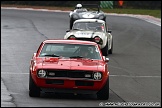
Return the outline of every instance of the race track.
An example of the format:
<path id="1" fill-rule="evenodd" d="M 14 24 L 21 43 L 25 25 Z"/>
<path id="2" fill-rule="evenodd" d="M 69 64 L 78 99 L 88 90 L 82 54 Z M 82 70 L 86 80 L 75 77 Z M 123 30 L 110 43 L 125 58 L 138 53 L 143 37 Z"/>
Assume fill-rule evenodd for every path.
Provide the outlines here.
<path id="1" fill-rule="evenodd" d="M 114 41 L 113 54 L 108 56 L 110 59 L 109 65 L 110 77 L 110 95 L 109 100 L 97 100 L 95 95 L 78 95 L 76 96 L 68 94 L 42 94 L 42 96 L 38 98 L 33 98 L 28 96 L 29 68 L 29 63 L 33 53 L 36 51 L 42 41 L 46 39 L 63 39 L 64 36 L 69 27 L 69 20 L 68 13 L 64 12 L 49 12 L 37 11 L 23 10 L 1 9 L 1 77 L 4 83 L 12 97 L 12 102 L 18 107 L 99 107 L 100 104 L 104 106 L 108 102 L 139 102 L 137 103 L 148 102 L 161 103 L 161 27 L 151 23 L 136 18 L 121 16 L 117 16 L 107 15 L 107 23 L 110 30 L 111 28 Z"/>

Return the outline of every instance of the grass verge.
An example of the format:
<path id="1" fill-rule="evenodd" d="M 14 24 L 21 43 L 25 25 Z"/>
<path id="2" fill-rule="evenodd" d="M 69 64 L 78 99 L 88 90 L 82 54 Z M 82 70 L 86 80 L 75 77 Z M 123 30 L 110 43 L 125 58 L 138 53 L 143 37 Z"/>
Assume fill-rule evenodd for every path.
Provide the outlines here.
<path id="1" fill-rule="evenodd" d="M 132 14 L 145 15 L 149 15 L 157 18 L 161 18 L 161 10 L 153 10 L 139 9 L 127 9 L 121 8 L 119 9 L 100 9 L 104 12 L 107 13 L 111 13 L 126 14 Z M 5 7 L 13 7 L 24 8 L 28 8 L 43 9 L 56 10 L 69 11 L 75 8 L 73 7 L 61 7 L 47 6 L 36 6 L 22 5 L 2 5 L 1 3 L 1 8 L 2 6 Z"/>

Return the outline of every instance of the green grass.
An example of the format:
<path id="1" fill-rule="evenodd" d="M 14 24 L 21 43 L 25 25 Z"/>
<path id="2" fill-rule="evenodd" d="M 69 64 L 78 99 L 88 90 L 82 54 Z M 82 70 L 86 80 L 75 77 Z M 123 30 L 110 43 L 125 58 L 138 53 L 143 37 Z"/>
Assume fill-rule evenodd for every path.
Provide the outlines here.
<path id="1" fill-rule="evenodd" d="M 100 9 L 104 12 L 107 13 L 111 13 L 126 14 L 133 14 L 148 15 L 153 16 L 157 18 L 161 18 L 161 10 L 153 10 L 139 9 L 128 9 L 120 8 L 118 9 Z M 17 7 L 24 8 L 22 7 L 26 8 L 24 7 L 28 8 L 26 7 L 30 8 L 29 7 L 33 8 L 37 8 L 37 9 L 41 8 L 45 9 L 58 10 L 65 10 L 69 11 L 75 8 L 73 7 L 61 7 L 47 6 L 35 6 L 21 5 L 2 5 L 1 3 L 1 6 L 12 7 L 12 6 Z"/>
<path id="2" fill-rule="evenodd" d="M 101 10 L 107 13 L 112 13 L 125 14 L 134 14 L 147 15 L 153 16 L 157 18 L 161 18 L 161 10 L 153 10 L 139 9 L 103 9 Z"/>

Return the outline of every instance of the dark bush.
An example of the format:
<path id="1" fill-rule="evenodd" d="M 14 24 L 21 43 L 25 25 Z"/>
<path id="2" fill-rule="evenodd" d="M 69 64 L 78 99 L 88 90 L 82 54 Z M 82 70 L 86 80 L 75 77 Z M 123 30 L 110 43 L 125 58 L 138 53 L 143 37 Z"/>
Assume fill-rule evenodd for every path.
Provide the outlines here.
<path id="1" fill-rule="evenodd" d="M 11 4 L 26 5 L 42 6 L 53 6 L 68 7 L 74 7 L 77 3 L 88 4 L 94 4 L 98 3 L 99 5 L 100 1 L 1 1 L 1 4 Z M 161 1 L 124 1 L 123 6 L 123 8 L 127 8 L 142 9 L 161 9 Z M 114 1 L 113 3 L 113 7 L 115 8 L 119 8 L 119 6 L 118 1 Z"/>

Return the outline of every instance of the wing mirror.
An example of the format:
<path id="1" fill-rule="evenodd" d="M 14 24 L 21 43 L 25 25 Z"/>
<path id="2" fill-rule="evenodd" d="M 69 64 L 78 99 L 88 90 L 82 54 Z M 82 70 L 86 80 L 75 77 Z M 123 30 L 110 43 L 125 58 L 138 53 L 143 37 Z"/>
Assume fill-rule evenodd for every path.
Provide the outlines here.
<path id="1" fill-rule="evenodd" d="M 112 33 L 112 31 L 111 30 L 107 30 L 108 33 Z"/>
<path id="2" fill-rule="evenodd" d="M 36 55 L 36 53 L 34 53 L 33 56 L 34 58 Z"/>
<path id="3" fill-rule="evenodd" d="M 66 32 L 69 32 L 71 30 L 66 30 Z"/>
<path id="4" fill-rule="evenodd" d="M 103 57 L 105 62 L 109 62 L 109 58 L 104 56 Z"/>
<path id="5" fill-rule="evenodd" d="M 36 53 L 34 53 L 30 62 L 31 64 L 33 62 L 36 55 Z"/>

